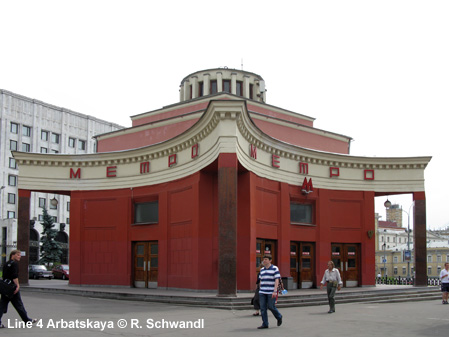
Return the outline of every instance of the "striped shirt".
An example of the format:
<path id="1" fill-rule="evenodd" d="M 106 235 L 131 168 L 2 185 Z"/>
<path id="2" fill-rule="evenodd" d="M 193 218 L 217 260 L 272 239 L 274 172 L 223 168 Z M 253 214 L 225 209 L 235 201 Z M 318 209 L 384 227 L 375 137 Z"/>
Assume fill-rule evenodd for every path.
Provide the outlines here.
<path id="1" fill-rule="evenodd" d="M 268 269 L 264 267 L 260 271 L 260 288 L 259 293 L 266 294 L 272 294 L 275 290 L 275 280 L 281 278 L 279 270 L 277 266 L 271 265 Z"/>

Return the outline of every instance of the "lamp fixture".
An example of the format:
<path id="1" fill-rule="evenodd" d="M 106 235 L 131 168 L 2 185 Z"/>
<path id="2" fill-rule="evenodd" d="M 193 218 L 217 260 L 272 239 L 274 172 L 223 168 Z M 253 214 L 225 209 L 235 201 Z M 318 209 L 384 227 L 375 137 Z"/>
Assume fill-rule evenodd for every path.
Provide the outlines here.
<path id="1" fill-rule="evenodd" d="M 54 195 L 53 199 L 50 200 L 50 204 L 55 207 L 58 205 L 58 201 L 55 197 Z"/>

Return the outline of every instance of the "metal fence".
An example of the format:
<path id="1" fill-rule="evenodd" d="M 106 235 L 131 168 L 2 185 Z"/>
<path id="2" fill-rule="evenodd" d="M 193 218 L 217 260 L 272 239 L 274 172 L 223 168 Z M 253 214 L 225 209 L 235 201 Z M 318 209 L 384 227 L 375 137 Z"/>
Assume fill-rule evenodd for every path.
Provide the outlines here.
<path id="1" fill-rule="evenodd" d="M 397 285 L 414 285 L 414 278 L 412 277 L 408 279 L 406 277 L 402 277 L 398 276 L 399 277 L 376 277 L 376 284 Z M 432 286 L 437 286 L 441 284 L 439 277 L 427 277 L 427 285 Z"/>

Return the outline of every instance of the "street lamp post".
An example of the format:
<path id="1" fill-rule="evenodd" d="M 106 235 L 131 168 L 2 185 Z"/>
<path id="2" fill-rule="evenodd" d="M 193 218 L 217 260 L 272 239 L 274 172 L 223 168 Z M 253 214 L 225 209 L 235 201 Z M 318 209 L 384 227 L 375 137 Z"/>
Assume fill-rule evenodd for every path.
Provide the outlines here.
<path id="1" fill-rule="evenodd" d="M 0 189 L 0 220 L 4 219 L 3 218 L 2 216 L 3 210 L 2 203 L 3 189 L 5 189 L 5 186 L 1 186 Z"/>
<path id="2" fill-rule="evenodd" d="M 411 208 L 414 204 L 414 202 L 413 202 L 409 209 L 409 211 L 407 212 L 401 208 L 401 210 L 407 214 L 408 218 L 408 224 L 407 235 L 408 233 L 407 242 L 407 255 L 408 253 L 407 260 L 407 284 L 410 280 L 410 262 L 411 258 L 410 243 L 410 214 Z"/>
<path id="3" fill-rule="evenodd" d="M 411 258 L 410 243 L 410 214 L 411 208 L 414 204 L 414 201 L 410 207 L 408 212 L 404 210 L 401 207 L 401 211 L 405 212 L 407 215 L 407 252 L 406 256 L 407 262 L 407 283 L 409 283 L 410 279 L 410 262 Z M 384 206 L 388 209 L 391 207 L 392 203 L 387 199 L 387 200 L 384 204 Z"/>

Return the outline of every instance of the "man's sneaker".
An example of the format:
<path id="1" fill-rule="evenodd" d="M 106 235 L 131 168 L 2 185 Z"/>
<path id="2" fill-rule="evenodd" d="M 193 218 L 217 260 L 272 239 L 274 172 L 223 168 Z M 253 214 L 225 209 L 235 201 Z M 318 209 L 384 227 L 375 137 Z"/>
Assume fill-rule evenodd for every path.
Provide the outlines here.
<path id="1" fill-rule="evenodd" d="M 0 324 L 0 328 L 7 328 L 2 324 Z"/>
<path id="2" fill-rule="evenodd" d="M 277 320 L 277 326 L 281 326 L 282 324 L 282 316 L 281 318 Z"/>
<path id="3" fill-rule="evenodd" d="M 267 329 L 268 327 L 269 326 L 262 325 L 257 328 L 258 329 Z"/>

